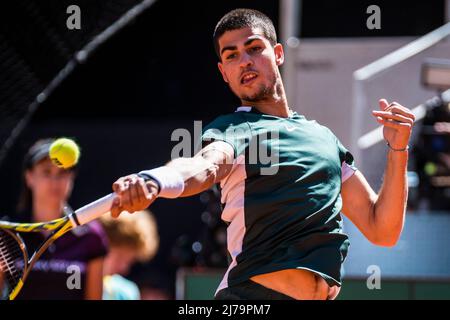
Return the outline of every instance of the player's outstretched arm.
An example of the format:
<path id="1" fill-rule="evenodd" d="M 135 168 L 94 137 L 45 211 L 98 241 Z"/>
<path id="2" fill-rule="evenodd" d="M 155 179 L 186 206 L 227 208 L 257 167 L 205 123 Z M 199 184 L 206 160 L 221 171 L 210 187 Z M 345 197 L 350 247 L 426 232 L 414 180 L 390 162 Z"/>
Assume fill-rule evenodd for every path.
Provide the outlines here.
<path id="1" fill-rule="evenodd" d="M 377 195 L 373 190 L 360 171 L 356 171 L 354 175 L 343 183 L 342 188 L 343 207 L 342 212 L 355 224 L 368 240 L 377 245 L 386 246 L 392 246 L 396 244 L 400 236 L 404 223 L 408 191 L 407 180 L 408 143 L 415 118 L 411 111 L 395 102 L 388 105 L 387 101 L 383 99 L 379 101 L 381 110 L 372 112 L 378 122 L 384 126 L 384 137 L 388 144 L 387 162 L 382 187 Z"/>
<path id="2" fill-rule="evenodd" d="M 117 196 L 111 209 L 111 213 L 113 217 L 119 216 L 122 211 L 134 212 L 147 208 L 158 197 L 173 198 L 190 196 L 201 192 L 210 188 L 213 184 L 217 183 L 229 174 L 231 170 L 234 157 L 234 151 L 231 145 L 222 141 L 216 141 L 209 144 L 198 152 L 194 157 L 188 158 L 178 158 L 169 162 L 165 166 L 122 177 L 117 180 L 113 185 L 113 189 Z"/>

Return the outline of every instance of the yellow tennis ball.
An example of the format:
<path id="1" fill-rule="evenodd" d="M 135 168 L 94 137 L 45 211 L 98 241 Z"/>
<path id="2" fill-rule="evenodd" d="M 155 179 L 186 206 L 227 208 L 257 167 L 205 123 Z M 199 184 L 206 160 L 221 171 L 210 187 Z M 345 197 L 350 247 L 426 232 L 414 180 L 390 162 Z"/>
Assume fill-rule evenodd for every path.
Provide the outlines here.
<path id="1" fill-rule="evenodd" d="M 78 146 L 73 140 L 66 138 L 59 138 L 52 143 L 49 150 L 49 156 L 52 162 L 57 166 L 61 168 L 67 169 L 77 164 L 80 155 L 80 151 Z"/>

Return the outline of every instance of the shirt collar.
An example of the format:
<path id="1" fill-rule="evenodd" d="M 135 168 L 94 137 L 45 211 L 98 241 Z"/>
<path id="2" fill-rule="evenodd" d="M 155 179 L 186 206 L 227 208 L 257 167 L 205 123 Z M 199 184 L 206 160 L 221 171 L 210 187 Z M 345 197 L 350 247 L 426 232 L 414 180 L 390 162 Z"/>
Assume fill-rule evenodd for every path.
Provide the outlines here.
<path id="1" fill-rule="evenodd" d="M 235 112 L 250 112 L 252 109 L 252 107 L 250 106 L 241 106 L 237 108 Z"/>
<path id="2" fill-rule="evenodd" d="M 257 109 L 253 109 L 253 107 L 249 106 L 240 106 L 234 111 L 237 112 L 252 112 L 252 109 L 254 113 L 255 112 L 260 113 Z M 290 119 L 294 118 L 298 116 L 297 112 L 293 111 L 290 117 L 287 118 Z"/>

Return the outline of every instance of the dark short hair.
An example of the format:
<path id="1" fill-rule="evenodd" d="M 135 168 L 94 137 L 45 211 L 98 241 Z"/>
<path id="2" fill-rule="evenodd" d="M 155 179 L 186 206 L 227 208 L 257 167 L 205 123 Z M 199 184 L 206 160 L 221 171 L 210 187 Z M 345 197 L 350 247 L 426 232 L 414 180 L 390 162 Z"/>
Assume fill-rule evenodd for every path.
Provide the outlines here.
<path id="1" fill-rule="evenodd" d="M 18 221 L 27 222 L 31 222 L 32 202 L 32 193 L 29 187 L 27 186 L 25 176 L 27 170 L 31 170 L 36 164 L 45 159 L 50 159 L 49 154 L 50 147 L 52 143 L 57 139 L 55 138 L 46 138 L 37 141 L 29 148 L 24 158 L 22 166 L 22 184 L 18 202 L 16 209 L 17 209 L 17 215 Z M 78 169 L 77 170 L 78 164 L 68 169 L 66 169 L 76 174 Z"/>
<path id="2" fill-rule="evenodd" d="M 50 159 L 49 153 L 52 143 L 58 138 L 45 138 L 37 141 L 30 147 L 24 158 L 23 167 L 24 171 L 27 170 L 32 169 L 36 164 L 45 159 Z M 76 171 L 77 165 L 77 164 L 65 170 Z"/>
<path id="3" fill-rule="evenodd" d="M 271 19 L 261 12 L 253 9 L 244 9 L 236 9 L 229 12 L 220 19 L 215 28 L 213 36 L 214 46 L 217 55 L 220 59 L 219 39 L 225 32 L 249 27 L 260 28 L 263 32 L 264 37 L 274 46 L 277 42 L 277 38 L 275 28 Z"/>
<path id="4" fill-rule="evenodd" d="M 32 145 L 28 151 L 25 156 L 23 165 L 24 169 L 30 169 L 36 164 L 42 160 L 46 158 L 49 158 L 49 152 L 51 144 L 56 140 L 53 138 L 48 138 L 46 139 L 42 139 L 37 141 Z"/>

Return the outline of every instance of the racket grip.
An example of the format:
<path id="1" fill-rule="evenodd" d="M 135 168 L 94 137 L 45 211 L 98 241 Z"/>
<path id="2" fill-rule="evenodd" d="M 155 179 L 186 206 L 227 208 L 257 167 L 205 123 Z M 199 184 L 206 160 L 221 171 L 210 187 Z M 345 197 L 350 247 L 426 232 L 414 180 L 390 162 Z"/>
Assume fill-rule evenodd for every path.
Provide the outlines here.
<path id="1" fill-rule="evenodd" d="M 71 220 L 74 221 L 78 225 L 82 225 L 94 220 L 104 214 L 110 211 L 113 201 L 115 197 L 115 192 L 101 198 L 78 209 L 74 213 Z"/>

